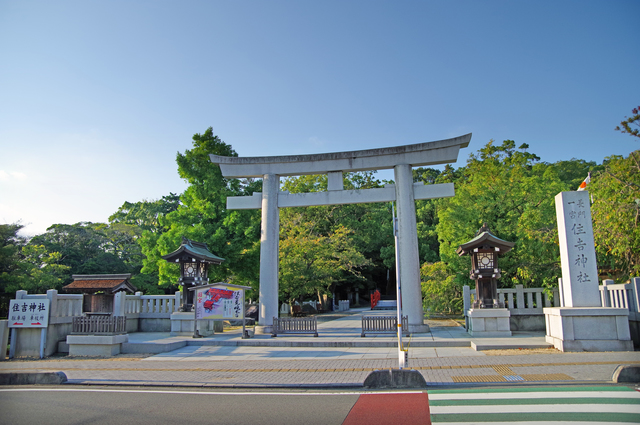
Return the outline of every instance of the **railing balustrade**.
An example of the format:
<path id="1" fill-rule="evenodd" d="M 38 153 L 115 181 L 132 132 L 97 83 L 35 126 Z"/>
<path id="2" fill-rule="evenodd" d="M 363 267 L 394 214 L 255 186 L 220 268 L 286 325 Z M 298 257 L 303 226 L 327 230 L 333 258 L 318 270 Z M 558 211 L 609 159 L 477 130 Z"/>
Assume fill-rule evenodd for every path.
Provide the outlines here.
<path id="1" fill-rule="evenodd" d="M 524 288 L 523 285 L 516 285 L 516 288 L 501 288 L 497 289 L 499 301 L 504 304 L 505 308 L 509 309 L 512 315 L 522 315 L 543 314 L 543 308 L 548 307 L 560 306 L 558 290 L 553 289 L 553 303 L 543 288 Z M 465 284 L 463 290 L 464 310 L 466 314 L 472 304 L 472 298 L 475 299 L 476 291 Z"/>
<path id="2" fill-rule="evenodd" d="M 365 337 L 367 333 L 397 333 L 397 316 L 362 316 L 362 325 L 361 337 Z M 403 334 L 408 334 L 409 325 L 408 324 L 408 316 L 402 316 L 402 330 Z"/>
<path id="3" fill-rule="evenodd" d="M 138 292 L 134 295 L 127 295 L 125 305 L 125 313 L 130 315 L 137 314 L 141 318 L 149 317 L 162 318 L 170 318 L 171 314 L 178 311 L 180 307 L 180 292 L 177 292 L 173 295 L 145 295 Z"/>
<path id="4" fill-rule="evenodd" d="M 317 327 L 317 316 L 310 316 L 312 317 L 281 318 L 273 317 L 272 333 L 272 337 L 275 337 L 279 334 L 312 334 L 316 337 L 318 336 Z"/>
<path id="5" fill-rule="evenodd" d="M 126 333 L 126 316 L 79 316 L 73 317 L 72 324 L 72 334 L 97 335 L 95 334 L 105 335 L 109 335 Z"/>

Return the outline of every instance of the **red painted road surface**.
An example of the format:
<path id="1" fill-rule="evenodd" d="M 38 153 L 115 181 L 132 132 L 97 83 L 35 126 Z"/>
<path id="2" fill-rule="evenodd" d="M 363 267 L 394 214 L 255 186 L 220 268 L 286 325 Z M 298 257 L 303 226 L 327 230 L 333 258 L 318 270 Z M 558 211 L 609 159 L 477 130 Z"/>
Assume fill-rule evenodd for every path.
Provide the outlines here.
<path id="1" fill-rule="evenodd" d="M 391 425 L 395 424 L 402 425 L 431 425 L 429 406 L 427 392 L 422 393 L 382 394 L 361 394 L 354 405 L 342 425 Z"/>

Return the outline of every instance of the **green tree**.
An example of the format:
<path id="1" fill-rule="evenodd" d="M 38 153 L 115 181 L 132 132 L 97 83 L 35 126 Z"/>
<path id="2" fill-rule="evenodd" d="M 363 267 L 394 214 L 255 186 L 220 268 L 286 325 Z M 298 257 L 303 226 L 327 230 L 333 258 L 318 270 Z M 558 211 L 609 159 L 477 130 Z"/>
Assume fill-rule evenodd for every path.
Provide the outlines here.
<path id="1" fill-rule="evenodd" d="M 9 300 L 13 298 L 16 289 L 11 290 L 17 285 L 17 270 L 19 269 L 20 251 L 26 242 L 25 238 L 20 236 L 18 233 L 24 226 L 18 223 L 12 224 L 0 224 L 0 319 L 7 316 Z"/>
<path id="2" fill-rule="evenodd" d="M 640 106 L 632 110 L 633 115 L 631 117 L 627 117 L 614 129 L 617 131 L 631 135 L 631 136 L 640 137 L 640 131 L 639 133 L 640 124 Z M 633 125 L 639 128 L 631 128 L 632 124 Z"/>
<path id="3" fill-rule="evenodd" d="M 437 200 L 431 199 L 427 200 L 420 200 L 416 201 L 416 209 L 417 229 L 419 248 L 419 253 L 421 262 L 433 263 L 440 260 L 439 251 L 439 244 L 436 226 L 438 222 L 437 209 Z M 441 171 L 430 168 L 423 168 L 421 167 L 413 170 L 413 178 L 414 182 L 421 182 L 425 184 L 430 184 L 441 183 L 440 179 Z"/>
<path id="4" fill-rule="evenodd" d="M 354 241 L 349 237 L 352 232 L 341 225 L 327 235 L 317 234 L 314 222 L 297 223 L 293 221 L 282 229 L 279 255 L 280 259 L 280 292 L 283 299 L 290 302 L 295 299 L 300 299 L 312 295 L 322 301 L 322 296 L 330 293 L 332 285 L 346 273 L 360 277 L 359 268 L 367 264 L 367 260 L 356 250 Z"/>
<path id="5" fill-rule="evenodd" d="M 28 243 L 32 246 L 43 246 L 47 253 L 60 253 L 59 263 L 68 267 L 68 274 L 63 283 L 72 282 L 71 274 L 81 274 L 126 273 L 132 271 L 120 257 L 115 243 L 109 239 L 104 230 L 106 225 L 102 223 L 81 222 L 72 225 L 64 224 L 55 224 L 49 227 L 45 233 L 34 237 Z"/>
<path id="6" fill-rule="evenodd" d="M 475 154 L 471 154 L 466 166 L 454 172 L 443 173 L 446 180 L 455 175 L 456 197 L 437 200 L 438 218 L 437 230 L 440 242 L 440 256 L 454 276 L 458 286 L 471 283 L 468 276 L 470 266 L 468 258 L 460 258 L 455 252 L 459 245 L 473 238 L 478 229 L 486 222 L 497 237 L 517 243 L 513 250 L 500 259 L 500 266 L 503 272 L 500 284 L 507 287 L 517 284 L 551 287 L 555 285 L 560 272 L 559 252 L 557 245 L 557 228 L 555 224 L 555 213 L 554 196 L 567 187 L 560 179 L 554 167 L 541 163 L 536 155 L 528 152 L 526 144 L 516 149 L 514 141 L 508 140 L 497 146 L 492 140 Z"/>
<path id="7" fill-rule="evenodd" d="M 455 277 L 444 262 L 437 262 L 435 263 L 424 263 L 421 267 L 421 283 L 424 311 L 428 313 L 460 313 L 463 309 L 463 297 L 461 285 L 456 284 Z"/>
<path id="8" fill-rule="evenodd" d="M 108 218 L 111 225 L 118 223 L 130 225 L 138 227 L 142 231 L 149 231 L 153 233 L 161 233 L 167 229 L 159 223 L 161 219 L 171 212 L 176 210 L 180 204 L 180 198 L 178 194 L 171 193 L 157 200 L 145 200 L 133 203 L 126 202 L 118 209 L 119 210 Z"/>
<path id="9" fill-rule="evenodd" d="M 258 288 L 259 256 L 260 212 L 251 210 L 237 210 L 231 211 L 226 209 L 226 197 L 232 196 L 250 195 L 261 188 L 261 181 L 243 181 L 223 178 L 219 166 L 210 163 L 209 154 L 228 156 L 237 156 L 232 147 L 213 134 L 212 128 L 208 128 L 203 134 L 194 134 L 193 139 L 193 148 L 177 154 L 178 174 L 190 185 L 180 197 L 180 205 L 174 210 L 158 216 L 158 226 L 164 229 L 163 233 L 144 231 L 140 239 L 140 244 L 145 257 L 142 272 L 148 275 L 157 275 L 161 286 L 167 290 L 176 288 L 180 270 L 174 264 L 170 264 L 160 257 L 179 248 L 183 236 L 193 240 L 206 243 L 211 251 L 226 260 L 222 265 L 209 268 L 209 277 L 212 282 L 229 280 L 239 284 L 246 284 Z"/>
<path id="10" fill-rule="evenodd" d="M 328 243 L 336 233 L 341 234 L 346 231 L 355 251 L 360 254 L 365 261 L 358 262 L 357 270 L 350 268 L 337 269 L 338 273 L 333 276 L 333 281 L 327 290 L 321 291 L 321 295 L 332 291 L 342 296 L 357 291 L 364 295 L 371 289 L 385 286 L 387 269 L 385 248 L 390 244 L 393 251 L 393 237 L 391 223 L 391 204 L 352 204 L 350 205 L 336 205 L 301 208 L 288 208 L 280 210 L 281 236 L 281 256 L 283 247 L 300 237 L 298 232 L 295 236 L 288 230 L 305 223 L 313 223 L 308 229 L 309 237 L 315 241 L 319 238 Z M 309 175 L 308 176 L 290 177 L 283 181 L 283 190 L 293 193 L 299 193 L 325 191 L 327 187 L 327 175 Z M 361 172 L 357 173 L 344 173 L 344 190 L 356 190 L 382 187 L 382 182 L 376 179 L 373 172 Z M 281 276 L 287 273 L 288 263 L 281 263 Z M 310 291 L 307 295 L 314 295 L 316 291 Z M 284 294 L 285 301 L 288 295 Z"/>
<path id="11" fill-rule="evenodd" d="M 565 184 L 568 190 L 577 190 L 580 185 L 589 174 L 590 172 L 594 174 L 604 169 L 604 166 L 596 164 L 596 162 L 573 158 L 570 160 L 565 160 L 556 162 L 550 165 L 550 166 L 554 167 L 559 179 Z"/>
<path id="12" fill-rule="evenodd" d="M 14 293 L 18 290 L 25 290 L 31 293 L 43 294 L 50 289 L 60 290 L 69 274 L 69 267 L 65 265 L 61 264 L 61 254 L 57 252 L 48 252 L 46 248 L 42 245 L 28 244 L 22 248 L 20 256 L 19 268 L 16 272 L 18 277 L 14 283 L 8 288 Z"/>
<path id="13" fill-rule="evenodd" d="M 640 151 L 633 151 L 626 158 L 622 156 L 613 156 L 606 158 L 604 163 L 605 169 L 592 177 L 591 183 L 588 188 L 593 198 L 592 213 L 595 240 L 599 266 L 601 274 L 606 274 L 613 278 L 625 281 L 632 276 L 638 276 L 640 272 Z"/>

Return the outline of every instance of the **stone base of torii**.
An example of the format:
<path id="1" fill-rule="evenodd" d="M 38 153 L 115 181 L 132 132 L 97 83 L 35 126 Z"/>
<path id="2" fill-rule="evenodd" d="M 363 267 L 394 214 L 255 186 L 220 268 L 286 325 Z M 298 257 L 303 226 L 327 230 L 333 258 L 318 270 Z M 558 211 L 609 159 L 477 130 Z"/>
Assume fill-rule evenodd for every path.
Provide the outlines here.
<path id="1" fill-rule="evenodd" d="M 415 200 L 455 196 L 452 183 L 428 185 L 413 182 L 412 167 L 429 166 L 456 162 L 460 148 L 468 147 L 472 134 L 455 138 L 425 143 L 385 148 L 347 152 L 304 155 L 261 157 L 229 157 L 210 155 L 211 161 L 220 166 L 223 176 L 227 178 L 263 178 L 263 191 L 252 196 L 228 197 L 227 209 L 262 209 L 259 299 L 260 303 L 258 332 L 270 333 L 274 318 L 278 316 L 279 208 L 381 202 L 396 202 L 398 211 L 398 240 L 400 280 L 402 284 L 402 310 L 409 320 L 409 331 L 413 333 L 429 332 L 429 327 L 424 322 L 420 279 Z M 343 190 L 343 172 L 371 171 L 383 169 L 394 169 L 395 184 L 375 189 Z M 328 174 L 328 192 L 322 192 L 291 194 L 280 190 L 280 177 L 306 175 Z"/>

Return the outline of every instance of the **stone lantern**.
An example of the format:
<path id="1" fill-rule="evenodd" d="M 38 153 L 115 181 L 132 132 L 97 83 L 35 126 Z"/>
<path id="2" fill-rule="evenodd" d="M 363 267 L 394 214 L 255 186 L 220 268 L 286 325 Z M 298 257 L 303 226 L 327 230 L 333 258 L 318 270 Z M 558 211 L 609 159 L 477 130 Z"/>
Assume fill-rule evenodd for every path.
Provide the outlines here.
<path id="1" fill-rule="evenodd" d="M 195 291 L 187 289 L 191 287 L 205 285 L 209 283 L 208 274 L 208 268 L 209 264 L 220 264 L 226 260 L 211 253 L 205 243 L 192 241 L 184 237 L 181 245 L 176 251 L 161 257 L 167 261 L 180 264 L 180 273 L 179 284 L 183 287 L 182 294 L 182 305 L 180 310 L 184 312 L 192 311 L 194 302 L 193 301 Z"/>
<path id="2" fill-rule="evenodd" d="M 509 322 L 510 312 L 504 308 L 504 303 L 500 302 L 497 293 L 497 280 L 502 276 L 498 264 L 498 257 L 512 249 L 515 243 L 502 240 L 493 235 L 485 223 L 473 239 L 459 246 L 456 252 L 461 256 L 471 254 L 471 267 L 470 278 L 476 282 L 476 293 L 475 300 L 467 315 L 471 320 L 469 330 L 472 335 L 485 336 L 500 336 L 511 335 Z M 492 308 L 493 312 L 487 311 Z"/>

